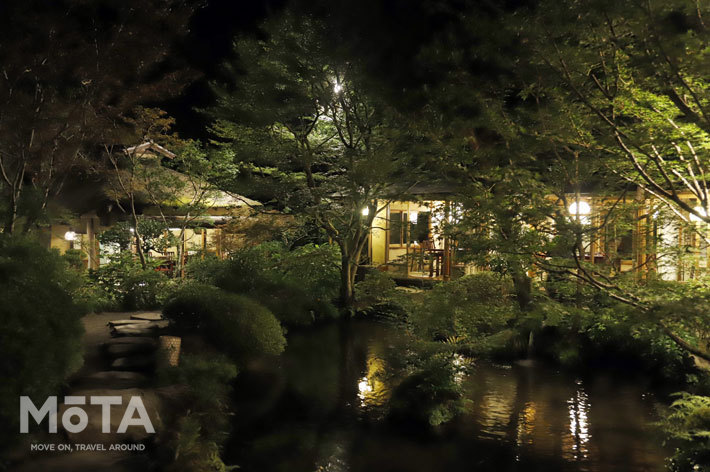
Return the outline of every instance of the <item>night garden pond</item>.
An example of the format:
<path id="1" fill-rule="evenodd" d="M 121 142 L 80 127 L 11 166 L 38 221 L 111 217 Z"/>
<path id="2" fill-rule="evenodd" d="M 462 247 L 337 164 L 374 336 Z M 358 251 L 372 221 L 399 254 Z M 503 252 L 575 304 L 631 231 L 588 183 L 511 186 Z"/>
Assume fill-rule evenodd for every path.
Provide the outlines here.
<path id="1" fill-rule="evenodd" d="M 241 372 L 237 385 L 234 431 L 226 447 L 226 463 L 237 464 L 247 471 L 363 471 L 592 471 L 607 472 L 662 471 L 667 451 L 662 448 L 662 439 L 652 425 L 656 418 L 657 398 L 631 379 L 602 373 L 580 378 L 535 362 L 504 365 L 476 362 L 460 380 L 467 400 L 467 412 L 449 423 L 425 432 L 393 426 L 386 421 L 386 409 L 396 381 L 388 376 L 388 350 L 395 350 L 403 328 L 374 322 L 358 321 L 345 324 L 332 324 L 289 333 L 287 350 L 276 360 L 254 362 Z"/>

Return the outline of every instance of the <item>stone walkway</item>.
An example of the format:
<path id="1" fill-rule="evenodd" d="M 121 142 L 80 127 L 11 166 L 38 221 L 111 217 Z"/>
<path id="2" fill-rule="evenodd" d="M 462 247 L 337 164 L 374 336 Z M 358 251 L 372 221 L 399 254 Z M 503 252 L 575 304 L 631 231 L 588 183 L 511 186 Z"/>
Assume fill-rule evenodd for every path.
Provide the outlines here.
<path id="1" fill-rule="evenodd" d="M 69 380 L 70 387 L 65 395 L 90 396 L 94 395 L 121 396 L 125 406 L 132 396 L 141 396 L 156 431 L 159 427 L 161 399 L 155 390 L 145 388 L 155 367 L 158 344 L 157 337 L 161 329 L 167 326 L 159 312 L 134 312 L 130 313 L 106 313 L 87 315 L 83 320 L 85 331 L 83 342 L 85 350 L 84 366 Z M 27 460 L 13 470 L 17 472 L 90 472 L 100 471 L 121 472 L 137 472 L 154 470 L 146 453 L 137 452 L 121 452 L 108 450 L 111 444 L 140 444 L 153 438 L 140 426 L 130 426 L 125 434 L 101 433 L 101 407 L 97 405 L 82 406 L 89 416 L 89 423 L 81 433 L 69 433 L 60 429 L 60 434 L 52 437 L 51 442 L 71 444 L 73 448 L 78 444 L 101 444 L 106 450 L 102 452 L 90 451 L 56 453 L 38 452 L 28 452 Z M 123 409 L 114 406 L 111 417 L 111 431 L 115 431 L 120 423 Z M 59 410 L 59 418 L 67 406 L 61 404 Z"/>

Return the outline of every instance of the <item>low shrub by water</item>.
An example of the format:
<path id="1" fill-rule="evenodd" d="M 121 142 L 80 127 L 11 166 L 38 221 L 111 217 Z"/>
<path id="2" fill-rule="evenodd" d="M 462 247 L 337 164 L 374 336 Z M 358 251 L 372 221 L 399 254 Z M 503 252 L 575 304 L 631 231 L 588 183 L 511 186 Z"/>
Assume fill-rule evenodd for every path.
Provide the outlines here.
<path id="1" fill-rule="evenodd" d="M 219 350 L 238 360 L 263 354 L 272 355 L 282 352 L 286 344 L 282 329 L 278 321 L 268 308 L 247 297 L 230 293 L 208 285 L 192 283 L 185 286 L 176 291 L 163 310 L 164 316 L 171 321 L 176 330 L 182 333 L 201 333 L 205 339 Z"/>
<path id="2" fill-rule="evenodd" d="M 332 301 L 337 297 L 339 286 L 338 255 L 336 247 L 328 245 L 306 245 L 290 250 L 278 242 L 268 242 L 255 247 L 245 248 L 234 253 L 226 260 L 207 259 L 203 261 L 196 261 L 188 265 L 187 272 L 188 277 L 199 282 L 216 286 L 233 293 L 246 295 L 258 301 L 270 309 L 283 324 L 292 326 L 312 324 L 315 320 L 335 318 L 338 312 Z"/>

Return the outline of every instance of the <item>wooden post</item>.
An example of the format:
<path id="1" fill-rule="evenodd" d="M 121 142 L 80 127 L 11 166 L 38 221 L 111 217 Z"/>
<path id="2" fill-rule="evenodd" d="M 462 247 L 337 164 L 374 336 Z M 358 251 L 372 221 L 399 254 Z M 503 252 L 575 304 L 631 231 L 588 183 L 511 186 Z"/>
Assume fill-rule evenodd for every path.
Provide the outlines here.
<path id="1" fill-rule="evenodd" d="M 215 243 L 216 241 L 215 248 L 217 257 L 221 260 L 223 258 L 222 249 L 222 240 L 223 236 L 221 228 L 216 228 L 215 231 Z"/>
<path id="2" fill-rule="evenodd" d="M 637 281 L 646 278 L 646 235 L 647 225 L 643 223 L 646 221 L 645 200 L 643 190 L 639 187 L 636 192 L 636 203 L 641 206 L 636 210 L 635 237 L 633 238 L 634 254 L 634 262 Z"/>
<path id="3" fill-rule="evenodd" d="M 442 259 L 442 274 L 443 280 L 447 281 L 450 280 L 450 241 L 448 236 L 444 235 L 444 245 Z M 450 215 L 450 208 L 449 201 L 445 199 L 445 212 L 444 219 L 447 223 Z"/>
<path id="4" fill-rule="evenodd" d="M 407 202 L 407 208 L 403 214 L 401 219 L 403 226 L 402 236 L 406 238 L 406 248 L 405 259 L 406 277 L 408 278 L 410 274 L 410 270 L 409 266 L 410 260 L 410 238 L 411 240 L 409 216 L 410 212 L 410 202 Z"/>

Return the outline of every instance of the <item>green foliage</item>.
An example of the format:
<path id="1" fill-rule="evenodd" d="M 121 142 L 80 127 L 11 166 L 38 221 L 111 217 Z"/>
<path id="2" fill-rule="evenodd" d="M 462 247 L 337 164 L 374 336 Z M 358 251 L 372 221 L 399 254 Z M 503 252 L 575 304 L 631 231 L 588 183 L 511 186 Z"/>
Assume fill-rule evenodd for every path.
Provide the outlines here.
<path id="1" fill-rule="evenodd" d="M 419 169 L 416 156 L 430 150 L 419 149 L 417 145 L 426 141 L 407 120 L 381 99 L 378 87 L 374 87 L 358 59 L 350 56 L 338 45 L 327 24 L 311 15 L 299 13 L 289 8 L 262 24 L 263 34 L 260 38 L 238 37 L 234 43 L 237 60 L 225 64 L 227 83 L 213 84 L 218 103 L 210 110 L 215 121 L 211 129 L 222 152 L 231 157 L 240 170 L 232 184 L 237 187 L 245 176 L 258 187 L 259 194 L 267 186 L 272 198 L 289 212 L 306 216 L 338 246 L 342 256 L 337 263 L 341 272 L 340 302 L 349 309 L 352 305 L 355 270 L 368 238 L 368 230 L 376 214 L 375 207 L 377 199 L 390 198 L 398 186 L 408 186 L 417 179 L 413 174 Z M 371 209 L 367 215 L 362 214 L 363 207 Z"/>
<path id="2" fill-rule="evenodd" d="M 198 283 L 188 283 L 176 290 L 163 308 L 163 315 L 171 322 L 171 326 L 181 334 L 186 334 L 195 331 L 204 331 L 210 319 L 218 310 L 224 296 L 222 291 L 215 287 Z"/>
<path id="3" fill-rule="evenodd" d="M 159 220 L 150 218 L 140 217 L 138 220 L 138 228 L 141 238 L 141 246 L 145 254 L 148 254 L 150 250 L 161 252 L 167 248 L 176 245 L 175 236 L 168 230 L 168 226 L 163 222 Z M 127 222 L 120 222 L 107 229 L 97 236 L 99 240 L 103 245 L 111 245 L 121 251 L 127 251 L 135 241 L 135 237 L 133 232 L 131 223 Z"/>
<path id="4" fill-rule="evenodd" d="M 48 395 L 55 395 L 67 376 L 81 366 L 82 360 L 81 338 L 83 333 L 80 308 L 72 301 L 72 295 L 80 282 L 56 251 L 50 251 L 32 242 L 4 237 L 0 239 L 0 297 L 2 301 L 0 331 L 0 397 L 0 420 L 4 426 L 2 434 L 13 435 L 18 429 L 17 403 L 20 395 L 29 395 L 35 403 L 44 401 Z"/>
<path id="5" fill-rule="evenodd" d="M 188 266 L 188 276 L 204 283 L 212 283 L 230 292 L 248 295 L 266 306 L 286 325 L 303 325 L 312 323 L 315 319 L 332 318 L 338 313 L 332 302 L 337 295 L 339 286 L 338 249 L 330 245 L 316 245 L 310 244 L 290 250 L 278 242 L 270 242 L 236 251 L 226 262 L 207 260 Z"/>
<path id="6" fill-rule="evenodd" d="M 189 260 L 185 268 L 186 278 L 193 281 L 203 284 L 211 285 L 215 285 L 219 279 L 223 276 L 223 273 L 226 269 L 226 264 L 224 261 L 213 255 L 208 254 L 203 258 L 193 258 Z"/>
<path id="7" fill-rule="evenodd" d="M 675 472 L 688 471 L 697 471 L 706 472 L 710 471 L 710 397 L 693 395 L 684 392 L 676 394 L 679 398 L 672 403 L 669 411 L 665 416 L 661 424 L 670 441 L 677 446 L 675 452 L 670 461 L 670 469 Z"/>
<path id="8" fill-rule="evenodd" d="M 206 328 L 206 335 L 216 346 L 236 359 L 241 359 L 258 354 L 274 355 L 279 354 L 284 350 L 286 343 L 281 326 L 276 318 L 267 308 L 255 301 L 245 296 L 228 294 L 224 298 L 224 304 L 219 308 L 223 311 L 212 316 Z"/>
<path id="9" fill-rule="evenodd" d="M 536 337 L 535 352 L 569 368 L 576 369 L 586 369 L 596 367 L 612 367 L 646 371 L 656 380 L 668 383 L 692 383 L 696 381 L 696 372 L 691 357 L 667 336 L 652 315 L 636 308 L 613 300 L 585 286 L 580 286 L 573 282 L 555 283 L 555 292 L 562 303 L 540 295 L 536 301 L 535 309 L 517 322 L 518 329 L 534 331 Z M 575 289 L 581 289 L 580 308 L 576 306 Z M 652 290 L 648 287 L 633 289 L 638 293 L 648 292 Z M 668 292 L 658 292 L 659 297 L 663 293 L 672 298 Z M 677 312 L 677 316 L 683 319 L 683 313 Z"/>
<path id="10" fill-rule="evenodd" d="M 176 440 L 170 445 L 174 451 L 174 463 L 166 466 L 165 470 L 169 471 L 206 472 L 226 472 L 237 469 L 238 467 L 225 465 L 220 456 L 220 448 L 217 443 L 203 439 L 202 434 L 202 427 L 199 421 L 189 414 L 180 420 L 177 427 Z"/>
<path id="11" fill-rule="evenodd" d="M 460 384 L 457 380 L 464 373 L 460 363 L 456 361 L 456 355 L 438 353 L 433 355 L 424 354 L 413 371 L 395 388 L 389 401 L 389 408 L 388 419 L 398 425 L 418 429 L 426 429 L 446 423 L 465 410 L 466 404 L 463 398 Z"/>
<path id="12" fill-rule="evenodd" d="M 356 284 L 355 288 L 356 302 L 356 308 L 359 312 L 379 317 L 384 317 L 399 320 L 406 320 L 410 314 L 412 303 L 412 297 L 410 293 L 396 289 L 396 284 L 391 276 L 383 272 L 377 271 L 372 271 L 367 273 L 362 281 Z"/>
<path id="13" fill-rule="evenodd" d="M 473 275 L 465 276 L 450 282 L 439 284 L 430 291 L 423 294 L 415 303 L 410 319 L 414 332 L 426 339 L 437 339 L 460 338 L 469 342 L 479 341 L 488 336 L 498 333 L 506 328 L 511 320 L 517 316 L 517 308 L 511 299 L 511 285 L 509 280 L 492 273 L 485 272 Z"/>
<path id="14" fill-rule="evenodd" d="M 238 372 L 236 366 L 224 357 L 217 355 L 204 356 L 187 354 L 182 356 L 179 367 L 169 368 L 158 372 L 160 382 L 164 384 L 177 384 L 187 386 L 187 395 L 185 409 L 189 412 L 179 420 L 174 436 L 169 443 L 169 447 L 174 451 L 172 464 L 166 470 L 209 471 L 223 471 L 232 470 L 220 460 L 220 448 L 228 436 L 230 417 L 229 397 L 232 391 L 231 384 Z"/>
<path id="15" fill-rule="evenodd" d="M 97 238 L 100 243 L 105 246 L 112 246 L 121 251 L 125 251 L 129 249 L 135 240 L 130 230 L 131 226 L 128 222 L 120 222 L 111 226 L 99 234 Z"/>
<path id="16" fill-rule="evenodd" d="M 176 291 L 163 309 L 164 316 L 172 322 L 178 330 L 185 332 L 198 331 L 216 348 L 234 359 L 239 360 L 260 355 L 274 355 L 282 352 L 286 344 L 280 324 L 274 316 L 266 307 L 247 297 L 226 292 L 211 286 L 196 284 L 188 284 Z"/>
<path id="17" fill-rule="evenodd" d="M 112 258 L 110 262 L 89 273 L 89 277 L 92 284 L 100 289 L 115 306 L 123 310 L 156 309 L 162 305 L 168 282 L 167 277 L 162 273 L 157 271 L 152 267 L 144 268 L 132 253 L 124 252 Z"/>

